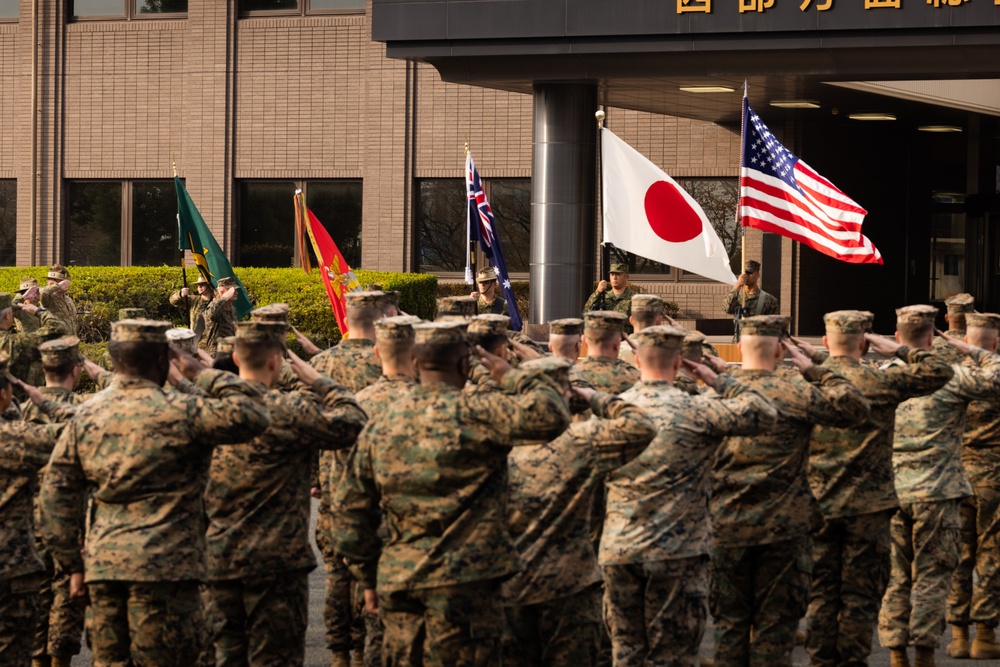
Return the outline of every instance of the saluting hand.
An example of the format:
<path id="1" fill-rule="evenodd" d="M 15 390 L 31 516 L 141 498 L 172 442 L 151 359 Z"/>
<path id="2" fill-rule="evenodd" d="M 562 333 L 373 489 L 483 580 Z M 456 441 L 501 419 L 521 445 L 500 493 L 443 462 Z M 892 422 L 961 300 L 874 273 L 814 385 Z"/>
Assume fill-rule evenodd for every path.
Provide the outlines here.
<path id="1" fill-rule="evenodd" d="M 800 339 L 790 336 L 789 339 L 801 350 L 808 356 L 811 357 L 816 353 L 816 348 L 810 344 Z"/>
<path id="2" fill-rule="evenodd" d="M 865 333 L 864 335 L 870 346 L 871 350 L 880 355 L 886 357 L 893 357 L 901 346 L 900 344 L 891 338 L 871 333 Z"/>
<path id="3" fill-rule="evenodd" d="M 815 365 L 813 363 L 802 351 L 782 339 L 781 344 L 787 352 L 792 363 L 802 373 L 804 373 Z"/>
<path id="4" fill-rule="evenodd" d="M 683 359 L 683 364 L 693 376 L 708 385 L 712 385 L 718 377 L 718 374 L 711 368 L 708 365 L 692 361 L 688 359 Z"/>
<path id="5" fill-rule="evenodd" d="M 45 400 L 44 395 L 34 386 L 20 380 L 16 380 L 17 383 L 25 392 L 34 405 L 38 405 Z"/>
<path id="6" fill-rule="evenodd" d="M 516 340 L 510 339 L 508 343 L 520 359 L 527 360 L 541 358 L 543 355 L 537 350 Z"/>
<path id="7" fill-rule="evenodd" d="M 207 367 L 199 360 L 175 344 L 170 343 L 168 347 L 171 361 L 176 362 L 178 369 L 187 379 L 192 380 Z"/>
<path id="8" fill-rule="evenodd" d="M 315 345 L 312 341 L 303 334 L 294 326 L 289 326 L 290 329 L 307 355 L 314 356 L 321 351 L 319 347 Z"/>
<path id="9" fill-rule="evenodd" d="M 936 330 L 936 334 L 950 345 L 956 348 L 963 354 L 968 355 L 971 351 L 971 346 L 962 340 L 954 337 L 947 336 L 940 330 Z"/>
<path id="10" fill-rule="evenodd" d="M 301 381 L 310 386 L 323 375 L 318 370 L 298 356 L 292 350 L 287 350 L 287 354 L 291 367 Z"/>
<path id="11" fill-rule="evenodd" d="M 478 345 L 474 348 L 481 361 L 490 373 L 491 376 L 495 381 L 500 382 L 505 374 L 513 368 L 506 359 L 492 354 L 488 352 L 482 347 Z"/>

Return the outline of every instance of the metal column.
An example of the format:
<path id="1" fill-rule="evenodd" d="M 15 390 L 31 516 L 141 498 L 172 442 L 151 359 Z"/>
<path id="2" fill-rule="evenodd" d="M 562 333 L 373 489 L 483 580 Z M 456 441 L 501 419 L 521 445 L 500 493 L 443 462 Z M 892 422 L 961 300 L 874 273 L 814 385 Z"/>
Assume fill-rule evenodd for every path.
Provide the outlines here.
<path id="1" fill-rule="evenodd" d="M 532 175 L 530 291 L 530 323 L 536 326 L 554 319 L 578 316 L 593 287 L 596 258 L 596 165 L 598 136 L 594 114 L 598 107 L 596 84 L 547 83 L 534 85 L 534 114 Z"/>

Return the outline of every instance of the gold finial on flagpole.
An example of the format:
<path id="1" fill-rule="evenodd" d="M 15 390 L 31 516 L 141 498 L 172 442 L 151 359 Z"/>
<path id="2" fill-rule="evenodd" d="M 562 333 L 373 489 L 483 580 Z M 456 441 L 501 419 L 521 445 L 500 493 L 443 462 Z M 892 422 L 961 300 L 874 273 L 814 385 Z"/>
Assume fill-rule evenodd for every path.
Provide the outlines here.
<path id="1" fill-rule="evenodd" d="M 598 129 L 603 129 L 603 124 L 607 114 L 603 110 L 599 110 L 595 113 L 595 117 L 597 121 Z"/>
<path id="2" fill-rule="evenodd" d="M 470 152 L 470 146 L 468 141 L 466 141 L 464 145 L 465 150 L 465 154 L 468 155 Z"/>
<path id="3" fill-rule="evenodd" d="M 173 176 L 176 177 L 177 177 L 177 173 L 176 162 L 174 161 L 172 161 L 172 166 Z"/>

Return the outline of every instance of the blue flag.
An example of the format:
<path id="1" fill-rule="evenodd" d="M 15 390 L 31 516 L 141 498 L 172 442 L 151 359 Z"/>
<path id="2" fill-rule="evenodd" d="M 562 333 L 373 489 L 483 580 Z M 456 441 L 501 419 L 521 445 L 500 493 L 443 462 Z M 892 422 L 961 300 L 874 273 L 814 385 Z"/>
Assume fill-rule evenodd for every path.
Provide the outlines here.
<path id="1" fill-rule="evenodd" d="M 521 331 L 524 325 L 518 310 L 515 296 L 511 284 L 499 240 L 494 215 L 485 195 L 480 176 L 475 166 L 471 153 L 468 153 L 466 165 L 468 212 L 470 222 L 469 227 L 471 237 L 478 241 L 480 248 L 495 270 L 506 302 L 513 330 Z"/>

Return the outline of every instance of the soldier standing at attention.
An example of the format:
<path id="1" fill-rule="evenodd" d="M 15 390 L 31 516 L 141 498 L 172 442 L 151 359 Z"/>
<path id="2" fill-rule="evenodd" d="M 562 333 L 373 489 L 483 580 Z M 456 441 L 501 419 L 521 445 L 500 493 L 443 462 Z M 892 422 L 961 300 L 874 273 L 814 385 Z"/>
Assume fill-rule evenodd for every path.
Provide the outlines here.
<path id="1" fill-rule="evenodd" d="M 739 277 L 732 291 L 726 295 L 723 304 L 723 311 L 738 318 L 765 315 L 778 315 L 780 307 L 778 301 L 774 296 L 762 290 L 758 284 L 761 266 L 760 262 L 753 260 L 747 260 L 744 272 Z M 734 336 L 734 342 L 739 342 L 739 330 Z"/>
<path id="2" fill-rule="evenodd" d="M 205 308 L 202 315 L 204 322 L 204 348 L 210 356 L 215 356 L 218 342 L 221 338 L 235 335 L 236 331 L 237 315 L 233 303 L 238 297 L 239 285 L 233 277 L 223 277 L 218 280 L 217 284 L 218 290 L 214 298 Z"/>
<path id="3" fill-rule="evenodd" d="M 610 268 L 609 275 L 610 285 L 608 280 L 601 280 L 598 284 L 596 291 L 589 297 L 584 307 L 584 311 L 599 311 L 603 310 L 614 311 L 624 314 L 627 319 L 631 315 L 632 297 L 638 293 L 629 286 L 629 276 L 627 264 L 622 263 L 613 263 Z M 624 328 L 626 333 L 632 333 L 631 325 L 626 323 Z"/>
<path id="4" fill-rule="evenodd" d="M 251 321 L 238 323 L 234 357 L 241 378 L 261 392 L 270 415 L 269 429 L 243 444 L 215 448 L 204 498 L 208 523 L 206 613 L 215 649 L 215 667 L 236 667 L 246 665 L 303 665 L 308 603 L 308 573 L 317 566 L 308 540 L 310 505 L 308 469 L 316 449 L 350 448 L 368 418 L 353 399 L 354 395 L 294 356 L 292 365 L 310 391 L 281 391 L 276 387 L 283 364 L 287 326 L 280 322 Z"/>
<path id="5" fill-rule="evenodd" d="M 873 624 L 888 580 L 890 540 L 888 523 L 897 506 L 892 467 L 892 440 L 897 406 L 906 399 L 931 393 L 947 383 L 954 371 L 937 355 L 921 349 L 906 347 L 888 338 L 871 335 L 872 314 L 849 310 L 827 313 L 824 317 L 826 332 L 824 343 L 830 354 L 822 364 L 852 382 L 871 404 L 871 420 L 844 428 L 820 425 L 813 429 L 810 446 L 809 483 L 823 515 L 823 524 L 813 535 L 813 580 L 807 617 L 808 629 L 806 645 L 811 667 L 865 667 L 871 649 Z M 859 363 L 869 344 L 876 352 L 905 362 L 882 371 Z M 816 351 L 807 344 L 796 342 L 813 359 Z"/>
<path id="6" fill-rule="evenodd" d="M 575 385 L 580 383 L 606 393 L 619 394 L 633 385 L 639 378 L 639 370 L 618 358 L 622 337 L 623 327 L 627 320 L 626 315 L 615 311 L 589 311 L 584 314 L 584 338 L 587 345 L 587 357 L 577 362 L 571 371 L 570 378 Z"/>
<path id="7" fill-rule="evenodd" d="M 36 551 L 32 501 L 38 471 L 48 462 L 50 454 L 63 425 L 40 425 L 7 418 L 13 399 L 14 381 L 8 370 L 6 354 L 0 352 L 0 463 L 0 538 L 0 664 L 21 667 L 31 662 L 34 635 L 40 602 L 40 592 L 45 576 L 43 563 Z"/>
<path id="8" fill-rule="evenodd" d="M 369 607 L 380 606 L 385 629 L 383 656 L 389 665 L 447 665 L 462 667 L 495 665 L 499 663 L 503 615 L 499 596 L 500 582 L 520 570 L 520 560 L 505 527 L 508 451 L 514 443 L 549 442 L 564 430 L 570 421 L 564 398 L 541 371 L 511 369 L 504 359 L 478 351 L 508 393 L 467 394 L 462 391 L 468 377 L 470 352 L 461 323 L 438 322 L 414 325 L 420 384 L 371 420 L 359 438 L 332 504 L 334 552 L 347 558 L 353 574 L 365 584 Z M 387 534 L 383 541 L 378 534 L 382 524 Z"/>
<path id="9" fill-rule="evenodd" d="M 42 533 L 58 568 L 71 575 L 71 597 L 91 600 L 86 629 L 96 664 L 194 665 L 201 651 L 199 582 L 205 579 L 205 524 L 203 500 L 213 448 L 218 444 L 246 442 L 269 427 L 269 415 L 257 389 L 231 373 L 203 368 L 197 360 L 168 346 L 165 335 L 170 323 L 147 320 L 125 320 L 114 323 L 109 347 L 116 371 L 111 386 L 80 407 L 60 438 L 46 470 L 40 494 Z M 176 357 L 184 370 L 212 399 L 163 390 L 171 355 Z"/>
<path id="10" fill-rule="evenodd" d="M 641 380 L 620 398 L 644 410 L 657 429 L 655 440 L 637 458 L 607 475 L 607 514 L 599 552 L 605 585 L 604 605 L 616 667 L 642 667 L 646 665 L 675 665 L 679 667 L 696 667 L 707 616 L 709 550 L 711 542 L 708 506 L 712 460 L 726 435 L 754 435 L 775 425 L 776 410 L 754 390 L 725 374 L 718 374 L 700 363 L 682 362 L 681 349 L 686 330 L 673 326 L 653 326 L 635 334 Z M 720 397 L 692 397 L 672 385 L 682 363 L 716 389 Z"/>
<path id="11" fill-rule="evenodd" d="M 944 300 L 947 310 L 945 317 L 948 327 L 944 334 L 948 337 L 952 337 L 961 340 L 966 336 L 966 315 L 974 312 L 974 298 L 968 293 L 959 293 Z M 959 364 L 964 362 L 966 357 L 956 348 L 950 345 L 943 338 L 935 337 L 933 343 L 932 350 L 950 364 Z"/>
<path id="12" fill-rule="evenodd" d="M 326 646 L 333 652 L 332 667 L 345 667 L 350 663 L 350 651 L 363 656 L 365 641 L 365 622 L 357 607 L 358 600 L 352 601 L 352 577 L 342 560 L 334 553 L 330 539 L 330 504 L 336 482 L 342 474 L 348 453 L 323 451 L 319 456 L 318 481 L 321 491 L 315 534 L 318 545 L 323 556 L 326 575 L 326 588 L 324 614 Z M 375 355 L 375 323 L 383 317 L 388 296 L 382 291 L 356 291 L 346 293 L 346 321 L 349 332 L 337 345 L 312 357 L 309 363 L 322 373 L 329 376 L 338 384 L 355 393 L 376 382 L 382 375 L 381 363 Z"/>
<path id="13" fill-rule="evenodd" d="M 488 267 L 478 271 L 476 280 L 479 291 L 471 293 L 470 297 L 477 299 L 478 313 L 489 313 L 503 315 L 508 315 L 506 301 L 503 295 L 497 293 L 498 282 L 496 271 L 493 267 Z"/>
<path id="14" fill-rule="evenodd" d="M 36 278 L 30 277 L 23 277 L 20 282 L 14 298 L 16 326 L 19 332 L 31 332 L 42 326 L 37 311 L 40 304 L 40 292 Z M 29 304 L 30 308 L 24 309 L 23 304 Z"/>
<path id="15" fill-rule="evenodd" d="M 712 553 L 710 605 L 715 627 L 716 667 L 790 667 L 796 626 L 806 611 L 811 572 L 811 529 L 819 517 L 807 477 L 810 433 L 816 423 L 844 427 L 868 421 L 869 404 L 857 389 L 831 369 L 815 365 L 798 350 L 780 341 L 789 318 L 772 315 L 745 317 L 741 322 L 742 368 L 733 374 L 736 379 L 764 396 L 778 411 L 776 426 L 756 436 L 731 436 L 724 441 L 714 465 L 710 509 L 715 540 Z M 788 379 L 773 372 L 786 351 L 803 378 Z"/>
<path id="16" fill-rule="evenodd" d="M 952 641 L 947 648 L 948 655 L 957 658 L 990 659 L 1000 658 L 1000 650 L 995 633 L 1000 617 L 1000 402 L 993 400 L 976 400 L 967 407 L 962 452 L 963 466 L 975 493 L 964 500 L 960 509 L 961 531 L 961 547 L 959 564 L 954 575 L 948 603 L 947 621 L 952 625 Z M 996 354 L 1000 329 L 1000 315 L 971 313 L 966 315 L 967 330 L 965 340 L 969 344 Z M 972 622 L 976 624 L 975 638 L 969 646 L 969 626 Z M 964 364 L 971 367 L 975 362 L 968 357 Z"/>
<path id="17" fill-rule="evenodd" d="M 584 329 L 584 320 L 577 318 L 565 318 L 549 322 L 549 347 L 553 355 L 561 357 L 575 363 L 579 358 L 582 347 L 582 337 Z"/>
<path id="18" fill-rule="evenodd" d="M 46 280 L 47 285 L 40 290 L 40 302 L 43 307 L 48 310 L 64 335 L 78 335 L 78 319 L 76 306 L 72 298 L 67 295 L 71 282 L 67 269 L 61 265 L 54 265 L 48 269 Z"/>
<path id="19" fill-rule="evenodd" d="M 184 311 L 189 318 L 189 328 L 199 334 L 205 330 L 204 312 L 215 296 L 215 292 L 209 280 L 199 271 L 199 276 L 195 283 L 197 295 L 191 295 L 189 290 L 186 286 L 168 296 L 170 304 Z"/>
<path id="20" fill-rule="evenodd" d="M 948 337 L 949 343 L 972 358 L 972 368 L 955 364 L 953 378 L 935 393 L 903 402 L 897 409 L 893 447 L 894 486 L 901 506 L 892 519 L 890 528 L 892 541 L 890 581 L 882 602 L 878 627 L 880 643 L 889 649 L 892 667 L 908 666 L 907 646 L 915 645 L 915 667 L 934 667 L 934 654 L 944 630 L 948 595 L 959 558 L 960 507 L 964 498 L 974 494 L 963 469 L 961 453 L 966 408 L 972 400 L 1000 400 L 1000 357 Z M 933 306 L 917 305 L 897 310 L 897 340 L 910 347 L 930 350 L 934 334 L 934 321 L 938 311 Z"/>

